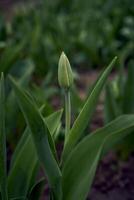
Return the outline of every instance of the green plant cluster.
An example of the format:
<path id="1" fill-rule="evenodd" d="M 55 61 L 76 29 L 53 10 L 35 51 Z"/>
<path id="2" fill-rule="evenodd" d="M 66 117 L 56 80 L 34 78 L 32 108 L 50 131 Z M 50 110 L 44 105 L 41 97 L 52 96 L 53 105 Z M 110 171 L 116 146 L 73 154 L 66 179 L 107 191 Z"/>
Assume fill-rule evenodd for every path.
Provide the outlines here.
<path id="1" fill-rule="evenodd" d="M 58 77 L 61 88 L 64 90 L 65 104 L 65 122 L 64 145 L 62 154 L 60 159 L 58 158 L 55 143 L 61 131 L 62 122 L 61 120 L 63 109 L 57 111 L 46 117 L 43 116 L 45 105 L 39 106 L 29 92 L 23 88 L 14 78 L 10 76 L 9 79 L 15 93 L 15 97 L 23 114 L 26 123 L 26 127 L 18 144 L 14 152 L 13 153 L 8 174 L 6 169 L 7 164 L 6 159 L 6 122 L 5 120 L 8 113 L 6 109 L 4 78 L 3 74 L 1 75 L 0 86 L 0 150 L 0 194 L 2 200 L 14 200 L 12 199 L 25 200 L 37 200 L 41 198 L 41 194 L 46 184 L 48 183 L 50 189 L 49 198 L 53 200 L 85 200 L 91 187 L 99 161 L 106 152 L 114 145 L 119 142 L 130 133 L 134 130 L 134 115 L 132 114 L 122 115 L 105 126 L 89 134 L 85 134 L 85 129 L 91 120 L 93 114 L 100 94 L 109 74 L 111 71 L 116 60 L 116 56 L 107 68 L 103 70 L 94 85 L 75 121 L 71 125 L 71 114 L 70 91 L 72 84 L 73 76 L 70 64 L 65 54 L 61 54 L 59 65 Z M 46 175 L 40 179 L 37 176 L 41 165 Z"/>
<path id="2" fill-rule="evenodd" d="M 23 89 L 27 89 L 28 90 L 30 94 L 32 94 L 33 98 L 36 102 L 39 107 L 41 107 L 44 103 L 47 109 L 43 112 L 45 116 L 49 114 L 53 111 L 53 107 L 52 106 L 49 102 L 53 96 L 57 94 L 58 90 L 56 86 L 52 85 L 50 85 L 50 81 L 52 77 L 51 73 L 50 73 L 46 76 L 44 80 L 42 79 L 39 84 L 34 81 L 33 83 L 33 79 L 35 67 L 34 63 L 29 59 L 21 61 L 20 61 L 14 66 L 10 72 L 14 78 L 18 81 L 18 83 Z M 8 78 L 5 78 L 6 86 L 5 90 L 6 96 L 6 107 L 8 114 L 7 116 L 6 114 L 6 120 L 7 124 L 6 125 L 7 139 L 10 149 L 12 150 L 14 149 L 17 142 L 20 137 L 21 133 L 24 128 L 25 124 L 22 114 L 20 111 L 19 107 L 17 104 L 14 92 L 9 83 Z M 45 93 L 43 92 L 46 91 Z"/>
<path id="3" fill-rule="evenodd" d="M 111 121 L 119 116 L 123 114 L 133 114 L 134 112 L 134 61 L 132 58 L 127 64 L 127 70 L 125 70 L 125 68 L 122 64 L 121 66 L 113 80 L 108 82 L 106 86 L 105 95 L 105 123 L 107 123 Z M 123 139 L 122 145 L 118 146 L 118 148 L 117 148 L 121 154 L 122 157 L 125 158 L 134 150 L 134 145 L 133 147 L 134 139 L 134 135 L 132 134 L 130 134 L 124 141 Z"/>
<path id="4" fill-rule="evenodd" d="M 106 1 L 102 0 L 93 0 L 95 1 L 87 0 L 55 0 L 54 2 L 51 0 L 46 0 L 44 1 L 39 1 L 34 4 L 29 3 L 18 5 L 14 11 L 12 19 L 5 24 L 5 22 L 1 22 L 1 30 L 0 38 L 2 51 L 3 63 L 0 64 L 1 68 L 1 71 L 7 70 L 15 62 L 16 58 L 32 58 L 36 66 L 35 71 L 41 75 L 43 75 L 51 69 L 56 72 L 55 68 L 58 58 L 58 56 L 63 49 L 69 56 L 73 64 L 81 67 L 85 66 L 89 68 L 95 66 L 100 67 L 107 63 L 109 59 L 116 54 L 120 57 L 125 56 L 124 61 L 130 57 L 133 57 L 134 41 L 134 9 L 133 0 L 115 0 L 117 1 L 110 0 Z M 124 48 L 128 53 L 124 55 Z M 5 47 L 3 46 L 5 42 Z"/>

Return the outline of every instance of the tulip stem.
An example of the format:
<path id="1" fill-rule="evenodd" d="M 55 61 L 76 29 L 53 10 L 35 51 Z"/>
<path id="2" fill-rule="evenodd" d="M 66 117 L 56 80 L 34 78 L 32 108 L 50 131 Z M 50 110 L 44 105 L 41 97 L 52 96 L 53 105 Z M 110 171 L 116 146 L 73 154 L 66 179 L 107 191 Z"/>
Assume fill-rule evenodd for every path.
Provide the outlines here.
<path id="1" fill-rule="evenodd" d="M 65 92 L 65 136 L 66 138 L 69 131 L 70 131 L 71 117 L 71 107 L 70 96 L 70 92 L 71 91 L 67 90 Z"/>

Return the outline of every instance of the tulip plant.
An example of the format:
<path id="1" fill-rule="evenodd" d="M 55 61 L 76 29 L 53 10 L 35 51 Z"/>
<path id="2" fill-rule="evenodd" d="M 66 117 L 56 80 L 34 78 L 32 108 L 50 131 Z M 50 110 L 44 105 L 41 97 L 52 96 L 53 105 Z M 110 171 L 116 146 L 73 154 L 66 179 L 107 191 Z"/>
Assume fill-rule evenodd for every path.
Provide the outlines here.
<path id="1" fill-rule="evenodd" d="M 91 187 L 99 161 L 106 152 L 115 144 L 131 132 L 134 128 L 134 114 L 121 116 L 104 126 L 89 134 L 85 134 L 85 130 L 91 119 L 93 114 L 100 94 L 108 76 L 114 65 L 117 58 L 114 58 L 110 64 L 100 75 L 93 87 L 74 123 L 72 123 L 71 116 L 71 101 L 70 92 L 73 81 L 73 73 L 68 59 L 63 52 L 59 61 L 58 76 L 59 84 L 64 92 L 65 100 L 65 134 L 64 145 L 60 161 L 58 158 L 55 146 L 55 140 L 60 132 L 62 109 L 44 118 L 42 110 L 45 109 L 45 106 L 39 108 L 31 95 L 26 90 L 22 89 L 16 81 L 11 76 L 10 78 L 16 97 L 25 119 L 26 123 L 26 128 L 12 156 L 11 162 L 8 175 L 6 169 L 6 146 L 5 115 L 7 114 L 5 110 L 4 87 L 4 79 L 2 74 L 0 85 L 0 165 L 0 192 L 2 200 L 17 199 L 25 199 L 36 200 L 41 199 L 41 192 L 47 182 L 50 188 L 49 199 L 54 200 L 85 200 Z M 37 173 L 39 170 L 39 166 L 43 166 L 45 177 L 38 180 Z"/>
<path id="2" fill-rule="evenodd" d="M 115 76 L 114 80 L 110 81 L 106 84 L 105 97 L 105 110 L 104 108 L 105 114 L 105 124 L 113 120 L 122 114 L 133 114 L 134 112 L 134 59 L 133 61 L 132 59 L 128 62 L 126 70 L 127 69 L 125 72 L 125 67 L 122 62 L 122 65 L 117 73 L 116 78 Z M 134 150 L 134 144 L 133 146 L 134 139 L 134 135 L 133 133 L 126 137 L 118 147 L 117 149 L 122 158 L 127 158 L 130 153 Z"/>

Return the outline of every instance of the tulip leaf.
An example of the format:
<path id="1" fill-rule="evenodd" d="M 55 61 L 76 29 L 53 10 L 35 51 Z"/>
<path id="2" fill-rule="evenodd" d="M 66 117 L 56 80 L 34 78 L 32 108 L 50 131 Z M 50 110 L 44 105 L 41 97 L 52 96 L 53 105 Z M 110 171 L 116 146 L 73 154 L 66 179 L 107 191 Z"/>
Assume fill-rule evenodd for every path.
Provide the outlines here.
<path id="1" fill-rule="evenodd" d="M 88 98 L 87 99 L 80 113 L 76 119 L 74 123 L 72 128 L 69 133 L 66 142 L 65 140 L 65 145 L 62 158 L 64 161 L 66 158 L 72 150 L 73 148 L 77 143 L 82 136 L 83 133 L 86 127 L 91 119 L 95 109 L 98 99 L 99 96 L 105 83 L 107 78 L 113 67 L 117 58 L 116 56 L 109 65 L 99 77 L 91 91 Z"/>
<path id="2" fill-rule="evenodd" d="M 75 200 L 73 199 L 81 200 L 85 200 L 89 190 L 90 190 L 91 186 L 96 170 L 99 161 L 102 155 L 108 151 L 112 146 L 121 140 L 131 132 L 134 128 L 134 115 L 125 115 L 120 117 L 108 124 L 104 127 L 99 129 L 93 133 L 87 136 L 74 148 L 64 164 L 62 173 L 63 175 L 62 181 L 63 187 L 63 199 L 66 200 Z"/>
<path id="3" fill-rule="evenodd" d="M 44 118 L 44 120 L 52 136 L 53 136 L 55 132 L 59 126 L 61 120 L 62 112 L 63 114 L 63 109 L 61 109 Z M 30 136 L 31 137 L 31 133 L 30 135 L 28 128 L 26 128 L 16 148 L 14 153 L 13 154 L 11 162 L 11 167 L 15 161 L 17 156 L 18 156 L 19 153 L 20 155 L 20 149 L 22 149 L 22 147 L 23 147 L 26 142 L 27 144 L 30 148 L 30 144 L 32 144 L 30 140 L 33 138 L 31 138 L 29 140 L 29 134 Z M 29 165 L 31 162 L 29 157 L 29 159 Z M 28 140 L 29 142 L 26 141 Z M 20 157 L 22 157 L 21 155 Z"/>
<path id="4" fill-rule="evenodd" d="M 32 178 L 36 176 L 37 172 L 36 168 L 38 167 L 38 159 L 33 142 L 30 132 L 28 128 L 26 128 L 13 154 L 11 162 L 10 172 L 8 180 L 8 186 L 9 196 L 11 197 L 15 197 L 19 195 L 24 196 L 26 195 L 28 190 L 29 190 L 30 185 L 34 185 L 33 184 Z M 50 131 L 51 135 L 53 135 L 57 128 L 61 119 L 62 113 L 63 112 L 62 109 L 60 110 L 55 112 L 44 119 L 48 128 Z M 22 181 L 19 181 L 21 176 L 23 176 L 23 177 Z M 15 188 L 14 185 L 17 185 Z M 23 175 L 22 173 L 23 170 Z M 35 182 L 35 177 L 34 180 Z M 21 167 L 21 171 L 20 169 Z"/>
<path id="5" fill-rule="evenodd" d="M 61 172 L 57 162 L 55 158 L 54 151 L 54 144 L 51 136 L 49 132 L 41 114 L 38 109 L 36 104 L 33 102 L 31 100 L 21 87 L 19 87 L 13 78 L 10 77 L 10 79 L 14 88 L 15 93 L 19 104 L 25 118 L 27 125 L 30 130 L 39 159 L 43 166 L 49 182 L 51 188 L 52 188 L 55 199 L 58 199 L 61 194 Z"/>
<path id="6" fill-rule="evenodd" d="M 26 130 L 23 135 L 22 141 L 24 141 L 23 144 L 20 149 L 18 149 L 16 156 L 13 158 L 15 159 L 11 166 L 11 168 L 9 172 L 8 181 L 8 193 L 10 198 L 15 198 L 18 196 L 26 196 L 27 193 L 31 184 L 31 179 L 32 181 L 33 176 L 36 172 L 37 167 L 38 163 L 38 158 L 36 154 L 35 147 L 31 137 L 30 138 L 29 129 L 26 129 Z M 24 139 L 24 138 L 26 138 L 25 142 Z M 27 138 L 25 137 L 27 134 Z"/>

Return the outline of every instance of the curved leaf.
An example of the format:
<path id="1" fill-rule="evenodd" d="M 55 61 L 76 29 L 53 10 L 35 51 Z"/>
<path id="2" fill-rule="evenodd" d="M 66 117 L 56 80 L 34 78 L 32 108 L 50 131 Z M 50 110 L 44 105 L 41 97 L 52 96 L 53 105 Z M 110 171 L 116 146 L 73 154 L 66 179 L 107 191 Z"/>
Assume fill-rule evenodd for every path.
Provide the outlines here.
<path id="1" fill-rule="evenodd" d="M 61 194 L 61 187 L 60 183 L 61 179 L 61 172 L 59 168 L 58 164 L 53 153 L 53 150 L 54 146 L 52 138 L 43 120 L 42 116 L 39 111 L 37 107 L 30 99 L 22 89 L 18 86 L 14 80 L 10 77 L 13 86 L 15 91 L 16 96 L 20 106 L 25 118 L 27 124 L 31 132 L 36 149 L 39 159 L 41 162 L 43 166 L 47 176 L 50 186 L 53 190 L 55 198 L 56 199 L 58 199 L 60 194 Z"/>
<path id="2" fill-rule="evenodd" d="M 10 171 L 8 180 L 8 184 L 9 196 L 11 197 L 15 197 L 19 195 L 22 196 L 26 196 L 27 192 L 29 189 L 30 185 L 32 185 L 34 184 L 32 179 L 33 179 L 37 173 L 38 162 L 38 158 L 35 151 L 35 146 L 34 146 L 32 138 L 30 132 L 28 128 L 26 128 L 14 152 L 12 157 Z M 53 135 L 57 128 L 61 119 L 62 114 L 63 110 L 62 109 L 60 110 L 55 112 L 49 116 L 44 119 L 48 128 L 50 131 L 51 135 Z M 22 175 L 22 170 L 23 172 L 23 178 L 21 182 L 20 179 Z M 17 185 L 17 187 L 14 187 L 14 185 Z M 34 180 L 35 182 L 35 177 Z M 21 167 L 21 171 L 20 169 Z"/>
<path id="3" fill-rule="evenodd" d="M 99 96 L 105 83 L 108 76 L 114 65 L 117 58 L 118 57 L 115 57 L 110 64 L 104 71 L 96 82 L 96 83 L 93 88 L 89 95 L 89 96 L 80 113 L 75 121 L 73 126 L 69 133 L 66 141 L 65 142 L 65 147 L 63 153 L 63 160 L 65 160 L 68 155 L 81 137 L 87 125 L 91 119 L 92 116 L 96 106 L 98 99 Z"/>
<path id="4" fill-rule="evenodd" d="M 19 150 L 11 167 L 8 178 L 8 193 L 10 198 L 15 198 L 18 196 L 26 196 L 30 186 L 31 180 L 32 179 L 38 164 L 38 158 L 36 154 L 35 147 L 31 137 L 30 136 L 29 131 L 27 128 L 24 134 L 23 139 L 23 141 L 25 137 L 27 134 L 27 139 L 23 145 Z"/>
<path id="5" fill-rule="evenodd" d="M 62 112 L 63 114 L 63 109 L 62 109 L 60 110 L 59 110 L 48 116 L 44 118 L 44 122 L 45 122 L 49 130 L 51 135 L 53 136 L 55 132 L 59 126 L 61 120 Z M 31 136 L 29 132 L 29 130 L 30 129 L 26 128 L 16 148 L 12 156 L 11 162 L 11 166 L 12 166 L 16 159 L 18 155 L 19 153 L 20 155 L 20 150 L 23 146 L 26 142 L 29 147 L 30 145 L 30 141 L 32 138 L 29 140 L 29 134 L 31 138 Z M 28 139 L 29 143 L 27 141 Z"/>
<path id="6" fill-rule="evenodd" d="M 85 200 L 92 183 L 98 163 L 99 160 L 101 156 L 102 155 L 108 151 L 111 147 L 122 139 L 129 133 L 134 129 L 134 115 L 128 115 L 120 117 L 119 118 L 110 123 L 106 126 L 85 137 L 73 150 L 66 161 L 64 166 L 63 167 L 63 177 L 62 181 L 63 187 L 63 199 L 66 200 L 76 200 L 74 199 L 81 200 Z"/>

